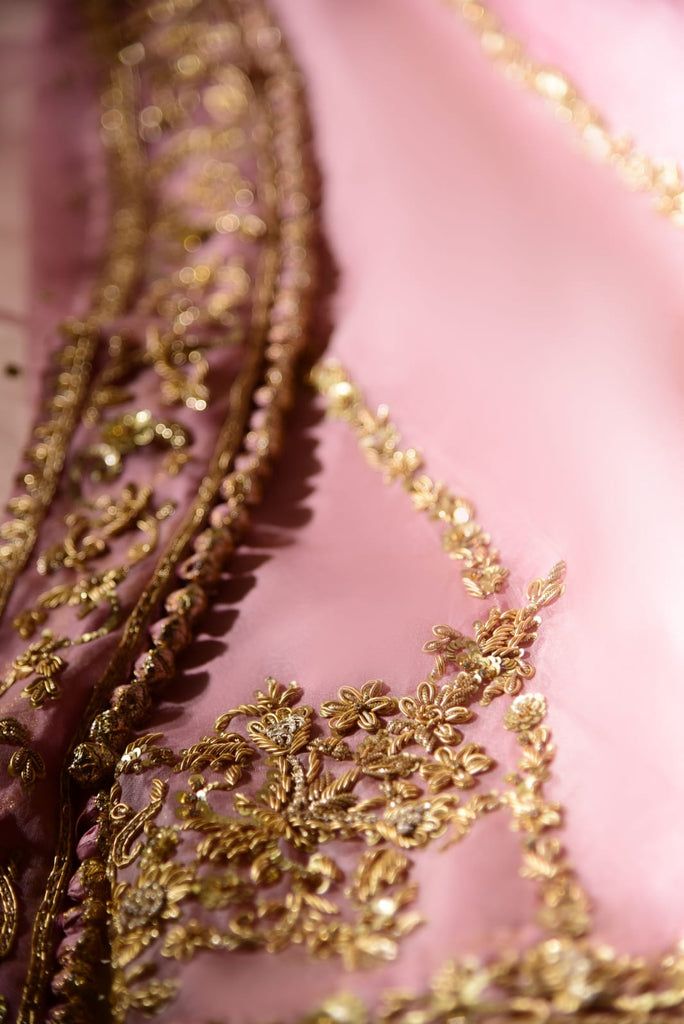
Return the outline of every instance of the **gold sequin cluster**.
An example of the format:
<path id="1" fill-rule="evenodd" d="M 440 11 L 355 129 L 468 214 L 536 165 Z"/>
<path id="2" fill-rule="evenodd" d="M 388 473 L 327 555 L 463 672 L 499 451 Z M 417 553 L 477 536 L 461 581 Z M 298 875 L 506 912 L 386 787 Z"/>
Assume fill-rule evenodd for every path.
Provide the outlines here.
<path id="1" fill-rule="evenodd" d="M 503 565 L 489 535 L 476 520 L 474 507 L 468 499 L 455 494 L 445 485 L 422 472 L 423 458 L 417 449 L 400 447 L 401 439 L 396 425 L 391 421 L 388 407 L 382 404 L 375 411 L 368 407 L 362 393 L 343 366 L 336 361 L 326 359 L 315 365 L 310 374 L 310 382 L 324 398 L 329 414 L 349 423 L 359 439 L 360 446 L 370 465 L 381 471 L 387 482 L 399 481 L 407 491 L 415 508 L 444 525 L 442 543 L 447 554 L 462 564 L 461 576 L 467 592 L 474 597 L 485 599 L 504 590 L 509 572 Z"/>

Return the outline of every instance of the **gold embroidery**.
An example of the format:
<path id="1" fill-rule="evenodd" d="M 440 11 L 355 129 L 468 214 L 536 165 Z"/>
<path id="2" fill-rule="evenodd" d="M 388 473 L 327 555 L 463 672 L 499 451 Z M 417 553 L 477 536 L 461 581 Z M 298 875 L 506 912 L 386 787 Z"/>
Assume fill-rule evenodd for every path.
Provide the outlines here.
<path id="1" fill-rule="evenodd" d="M 369 709 L 349 700 L 349 687 L 340 692 L 341 716 L 331 712 L 328 735 L 313 736 L 316 719 L 312 707 L 299 704 L 300 694 L 294 683 L 285 688 L 271 679 L 251 704 L 232 709 L 217 721 L 215 733 L 180 753 L 175 770 L 188 778 L 178 797 L 179 824 L 169 828 L 151 825 L 161 806 L 157 796 L 136 816 L 121 803 L 115 786 L 110 821 L 126 822 L 123 844 L 116 839 L 110 847 L 110 872 L 135 862 L 135 880 L 114 884 L 112 958 L 115 969 L 115 999 L 120 1012 L 139 1001 L 138 980 L 152 978 L 153 964 L 136 962 L 155 943 L 164 957 L 185 959 L 202 949 L 264 948 L 272 952 L 301 943 L 315 956 L 340 956 L 348 966 L 395 956 L 399 939 L 417 926 L 420 918 L 408 907 L 415 897 L 410 861 L 402 851 L 420 847 L 445 834 L 460 804 L 455 792 L 430 797 L 412 779 L 431 759 L 404 749 L 415 741 L 402 729 L 393 736 L 385 719 L 400 713 L 397 700 L 381 695 L 378 681 L 354 693 L 377 703 Z M 238 791 L 226 807 L 225 801 L 265 754 L 267 766 L 266 782 L 253 796 Z M 364 847 L 347 879 L 334 857 L 335 843 L 360 841 Z M 451 789 L 475 784 L 465 756 Z M 365 731 L 370 734 L 353 750 L 342 736 Z M 246 737 L 228 730 L 237 718 L 246 718 Z M 187 908 L 189 902 L 201 914 L 220 914 L 206 925 Z M 483 754 L 473 770 L 486 771 L 492 764 Z M 142 832 L 144 820 L 147 838 L 131 848 L 131 839 Z M 482 798 L 476 816 L 495 805 Z M 124 755 L 122 769 L 130 771 L 130 757 Z M 143 985 L 146 1002 L 153 997 Z M 339 763 L 337 775 L 329 770 Z"/>
<path id="2" fill-rule="evenodd" d="M 498 614 L 495 627 L 476 626 L 476 640 L 438 626 L 424 649 L 434 657 L 433 676 L 443 676 L 448 666 L 456 672 L 453 680 L 421 682 L 414 697 L 394 698 L 377 679 L 358 687 L 345 686 L 317 712 L 302 702 L 299 687 L 268 680 L 252 701 L 227 711 L 215 722 L 215 731 L 178 755 L 174 771 L 186 778 L 176 797 L 178 824 L 161 826 L 154 823 L 164 801 L 159 779 L 152 783 L 151 802 L 136 813 L 121 801 L 120 785 L 114 787 L 107 828 L 114 828 L 107 867 L 112 881 L 112 955 L 115 1001 L 120 1018 L 143 998 L 150 1009 L 158 1008 L 171 996 L 146 987 L 154 977 L 155 960 L 140 960 L 153 947 L 164 958 L 187 959 L 200 950 L 264 949 L 274 953 L 295 944 L 317 957 L 339 956 L 348 968 L 395 957 L 400 939 L 421 922 L 411 905 L 417 893 L 408 854 L 443 838 L 448 846 L 463 839 L 481 816 L 509 805 L 517 828 L 529 834 L 529 856 L 548 858 L 543 893 L 555 913 L 580 906 L 579 890 L 561 854 L 547 842 L 546 832 L 560 822 L 542 796 L 547 761 L 525 761 L 525 774 L 505 797 L 489 791 L 462 802 L 458 791 L 471 789 L 494 762 L 475 742 L 461 746 L 464 733 L 454 727 L 472 721 L 471 700 L 491 703 L 486 687 L 501 676 L 500 692 L 516 690 L 532 673 L 516 644 L 520 634 L 529 648 L 536 638 L 537 612 L 562 591 L 562 567 L 529 587 L 530 606 Z M 522 728 L 540 722 L 546 707 L 541 697 L 518 697 L 505 720 L 532 747 L 540 746 L 542 735 Z M 173 757 L 165 747 L 155 754 L 156 734 L 128 746 L 117 772 L 145 771 Z M 344 872 L 340 865 L 339 844 L 359 848 L 354 866 Z M 266 777 L 254 794 L 244 790 L 253 772 Z M 124 867 L 135 867 L 133 878 L 120 879 Z M 244 733 L 233 731 L 238 720 L 244 720 Z"/>
<path id="3" fill-rule="evenodd" d="M 12 624 L 22 638 L 29 640 L 55 610 L 65 607 L 75 608 L 82 619 L 103 604 L 109 609 L 103 624 L 74 637 L 56 636 L 48 629 L 15 658 L 0 684 L 0 696 L 19 680 L 31 680 L 21 692 L 35 708 L 41 708 L 49 701 L 60 697 L 58 678 L 68 666 L 61 652 L 66 648 L 87 644 L 108 634 L 120 625 L 123 616 L 117 589 L 135 564 L 154 550 L 158 541 L 158 525 L 172 513 L 174 505 L 167 503 L 155 511 L 152 506 L 152 489 L 127 485 L 116 500 L 105 494 L 65 517 L 67 532 L 64 540 L 45 551 L 38 559 L 37 568 L 43 576 L 62 568 L 81 570 L 89 568 L 91 562 L 109 554 L 111 541 L 131 529 L 143 532 L 144 539 L 133 544 L 126 553 L 126 564 L 55 586 L 40 594 L 33 606 L 15 617 Z"/>
<path id="4" fill-rule="evenodd" d="M 484 53 L 502 68 L 507 78 L 520 83 L 543 99 L 559 120 L 572 124 L 580 140 L 590 153 L 616 170 L 631 189 L 650 194 L 654 207 L 678 226 L 684 226 L 684 178 L 678 164 L 672 160 L 656 160 L 649 157 L 627 136 L 615 134 L 595 108 L 584 98 L 571 80 L 557 68 L 541 64 L 533 60 L 519 41 L 505 31 L 496 15 L 478 0 L 445 0 L 446 4 L 458 12 L 475 33 Z"/>
<path id="5" fill-rule="evenodd" d="M 18 924 L 18 901 L 15 886 L 15 871 L 13 865 L 0 865 L 0 961 L 12 951 L 16 936 Z"/>
<path id="6" fill-rule="evenodd" d="M 585 951 L 576 940 L 555 938 L 534 948 L 529 954 L 483 968 L 470 962 L 455 968 L 435 985 L 428 1008 L 409 997 L 395 999 L 393 1009 L 374 1019 L 394 1019 L 417 1024 L 421 1021 L 453 1019 L 454 1014 L 466 1019 L 491 1018 L 492 1014 L 511 1018 L 549 1021 L 559 1019 L 579 1005 L 585 1019 L 598 1020 L 596 1007 L 609 1006 L 604 1020 L 639 1019 L 653 1012 L 665 1013 L 681 1004 L 682 959 L 674 956 L 657 970 L 647 973 L 642 964 L 613 957 L 605 951 Z M 141 922 L 157 921 L 161 930 L 174 928 L 175 912 L 185 899 L 183 874 L 167 875 L 169 899 L 167 916 L 160 904 L 162 897 L 158 889 L 133 898 L 128 908 L 132 929 L 141 927 Z M 172 996 L 176 983 L 146 979 L 143 972 L 132 976 L 132 985 L 123 998 L 136 1008 L 152 1012 Z M 522 793 L 509 803 L 519 822 L 521 832 L 528 840 L 536 827 L 542 832 L 559 824 L 558 810 L 552 806 L 531 806 Z M 543 708 L 538 696 L 528 704 L 518 703 L 505 719 L 511 728 L 532 734 L 541 721 L 533 724 Z M 169 949 L 173 957 L 207 943 L 201 924 L 190 922 L 183 933 L 174 933 Z M 189 764 L 220 764 L 231 755 L 223 746 L 215 759 L 210 738 L 208 744 L 202 740 L 189 755 Z M 367 764 L 381 772 L 391 772 L 392 755 L 380 743 L 368 752 Z M 272 723 L 275 736 L 294 739 L 306 725 L 306 717 L 290 726 L 281 716 Z M 521 768 L 521 775 L 549 753 L 538 734 L 530 740 L 529 764 Z M 465 830 L 476 812 L 473 802 L 462 806 L 461 827 Z M 327 1017 L 317 1015 L 315 1020 L 351 1020 L 337 1005 Z M 516 677 L 521 653 L 509 652 L 512 677 Z M 150 743 L 145 751 L 133 757 L 131 764 L 142 764 L 145 756 L 153 757 Z M 382 727 L 370 732 L 365 742 L 375 743 L 386 730 Z M 410 752 L 397 755 L 404 772 L 409 771 Z M 409 815 L 409 826 L 417 829 L 422 819 Z M 150 829 L 149 844 L 165 841 Z M 664 983 L 661 993 L 650 987 L 652 980 Z M 265 442 L 262 434 L 251 439 L 257 448 Z M 513 636 L 514 622 L 500 624 Z M 500 989 L 491 996 L 487 989 L 491 982 Z M 198 577 L 203 583 L 209 572 L 198 571 Z M 450 638 L 458 648 L 460 633 Z M 479 652 L 479 658 L 486 663 L 489 656 Z M 667 991 L 667 982 L 675 980 Z M 353 1004 L 347 999 L 346 1010 Z"/>
<path id="7" fill-rule="evenodd" d="M 315 365 L 310 375 L 311 383 L 326 400 L 328 412 L 350 424 L 358 437 L 361 448 L 370 464 L 381 471 L 388 482 L 399 480 L 408 492 L 415 508 L 444 524 L 442 543 L 448 555 L 464 564 L 461 573 L 466 592 L 477 598 L 487 598 L 501 591 L 506 585 L 508 570 L 501 565 L 498 551 L 492 546 L 490 537 L 476 521 L 474 508 L 468 500 L 454 494 L 443 484 L 421 473 L 423 458 L 415 448 L 401 449 L 398 429 L 390 420 L 387 406 L 381 406 L 374 412 L 366 405 L 360 391 L 340 364 L 332 360 L 325 360 Z"/>
<path id="8" fill-rule="evenodd" d="M 128 484 L 117 497 L 102 494 L 92 502 L 67 515 L 65 519 L 67 530 L 64 540 L 43 552 L 37 560 L 37 570 L 42 575 L 48 575 L 61 568 L 82 570 L 89 563 L 110 553 L 110 541 L 132 529 L 140 530 L 146 538 L 130 547 L 126 553 L 126 563 L 131 567 L 154 550 L 158 540 L 158 524 L 172 514 L 174 506 L 168 502 L 156 511 L 153 507 L 153 492 L 151 487 L 138 487 L 134 484 Z"/>
<path id="9" fill-rule="evenodd" d="M 479 1022 L 519 1020 L 533 1024 L 562 1024 L 570 1018 L 592 1024 L 668 1024 L 681 1020 L 684 1007 L 684 945 L 654 963 L 621 954 L 586 937 L 590 924 L 588 900 L 569 864 L 559 839 L 555 835 L 562 823 L 562 809 L 545 798 L 544 787 L 549 778 L 554 750 L 545 724 L 546 700 L 540 693 L 515 696 L 503 717 L 506 727 L 517 733 L 522 753 L 518 771 L 507 778 L 510 787 L 499 796 L 499 805 L 511 811 L 513 829 L 520 834 L 522 845 L 522 876 L 538 884 L 541 897 L 539 920 L 545 936 L 525 950 L 500 955 L 486 961 L 471 956 L 445 964 L 422 993 L 400 991 L 384 993 L 378 1005 L 369 1009 L 358 998 L 344 993 L 326 1000 L 318 1009 L 300 1020 L 300 1024 L 450 1024 L 454 1021 Z"/>
<path id="10" fill-rule="evenodd" d="M 36 707 L 40 707 L 48 700 L 57 696 L 59 692 L 57 677 L 66 669 L 66 663 L 57 652 L 69 645 L 68 639 L 63 637 L 54 637 L 50 630 L 45 630 L 39 640 L 28 646 L 21 654 L 16 657 L 1 684 L 3 693 L 17 681 L 34 677 L 32 682 L 23 690 L 23 695 Z"/>
<path id="11" fill-rule="evenodd" d="M 0 743 L 18 747 L 19 749 L 13 752 L 8 762 L 8 772 L 11 777 L 18 779 L 24 788 L 30 788 L 38 778 L 45 777 L 45 766 L 42 757 L 30 748 L 30 735 L 27 729 L 16 718 L 2 718 L 0 722 Z"/>
<path id="12" fill-rule="evenodd" d="M 209 367 L 207 361 L 198 347 L 189 347 L 187 342 L 174 334 L 161 335 L 157 328 L 149 328 L 147 335 L 147 347 L 155 371 L 162 380 L 161 394 L 164 401 L 168 404 L 181 403 L 194 410 L 201 411 L 207 407 L 209 392 L 205 382 Z M 196 277 L 197 271 L 193 268 L 193 276 Z"/>
<path id="13" fill-rule="evenodd" d="M 646 965 L 642 959 L 621 956 L 609 947 L 549 938 L 519 955 L 498 957 L 488 961 L 470 957 L 446 963 L 433 978 L 428 989 L 419 995 L 400 990 L 385 993 L 378 1007 L 368 1008 L 356 997 L 344 993 L 326 1000 L 319 1009 L 300 1019 L 299 1024 L 451 1024 L 456 1021 L 470 1024 L 517 1021 L 526 1024 L 565 1024 L 569 1019 L 594 1024 L 673 1024 L 681 1020 L 684 1003 L 684 949 L 678 949 L 653 965 Z"/>
<path id="14" fill-rule="evenodd" d="M 254 67 L 254 92 L 248 97 L 253 117 L 248 141 L 259 145 L 257 166 L 265 181 L 259 182 L 269 227 L 262 256 L 249 291 L 251 320 L 247 357 L 230 394 L 230 407 L 197 497 L 127 621 L 123 636 L 83 718 L 90 740 L 77 744 L 70 768 L 73 779 L 94 780 L 113 766 L 122 739 L 149 705 L 151 690 L 173 675 L 174 654 L 192 637 L 190 625 L 207 604 L 206 592 L 235 546 L 248 520 L 246 506 L 258 500 L 262 482 L 280 442 L 283 415 L 291 400 L 295 363 L 307 339 L 313 278 L 314 191 L 299 81 L 291 63 L 258 3 L 253 3 L 243 25 L 243 7 L 230 4 L 228 12 L 235 15 L 227 60 L 232 60 L 235 41 L 245 48 L 247 66 Z M 104 981 L 100 958 L 93 958 L 105 912 L 98 857 L 84 861 L 84 882 L 90 917 L 55 984 L 69 1020 L 90 1021 L 98 1009 L 98 986 Z M 57 852 L 33 934 L 33 949 L 18 1016 L 22 1024 L 41 1020 L 41 1003 L 50 966 L 55 917 L 66 884 L 73 827 L 68 776 L 61 776 L 63 806 Z M 166 600 L 167 618 L 159 625 L 147 655 L 139 660 L 132 682 L 128 683 L 132 654 L 177 569 L 181 583 Z M 169 3 L 168 14 L 174 29 L 195 32 L 194 15 Z M 143 61 L 148 44 L 132 44 L 120 59 Z M 155 74 L 167 63 L 173 77 L 177 72 L 178 50 L 155 63 Z M 194 251 L 199 236 L 189 234 L 179 241 L 186 252 Z M 211 32 L 214 41 L 230 23 L 212 19 Z M 238 127 L 225 132 L 224 143 L 247 138 Z M 220 488 L 226 503 L 211 510 Z M 98 714 L 111 691 L 111 708 Z M 192 553 L 182 565 L 177 564 L 192 543 Z M 261 230 L 249 231 L 244 221 L 245 234 L 260 238 Z M 194 156 L 201 151 L 199 136 L 195 138 Z M 253 400 L 259 405 L 250 422 Z M 225 68 L 225 56 L 215 55 Z M 239 454 L 239 470 L 233 467 Z"/>
<path id="15" fill-rule="evenodd" d="M 8 509 L 12 518 L 0 526 L 0 616 L 4 610 L 16 578 L 26 563 L 34 546 L 42 519 L 57 489 L 69 444 L 88 390 L 92 366 L 102 326 L 124 309 L 139 273 L 141 249 L 145 238 L 145 193 L 137 134 L 131 120 L 136 90 L 133 70 L 125 64 L 111 70 L 111 95 L 118 98 L 120 108 L 114 118 L 102 119 L 110 155 L 110 171 L 116 200 L 111 223 L 109 247 L 100 278 L 95 288 L 89 313 L 83 320 L 71 318 L 60 327 L 66 342 L 56 358 L 55 382 L 47 407 L 47 418 L 36 427 L 26 456 L 28 467 L 21 480 L 24 492 L 9 500 Z"/>
<path id="16" fill-rule="evenodd" d="M 76 460 L 72 473 L 77 480 L 88 474 L 93 481 L 110 480 L 120 475 L 123 470 L 125 458 L 136 450 L 152 445 L 170 449 L 163 464 L 166 472 L 172 474 L 177 472 L 187 458 L 186 449 L 190 441 L 190 433 L 178 423 L 158 420 L 148 409 L 142 409 L 102 422 L 100 430 L 100 440 L 85 447 Z"/>

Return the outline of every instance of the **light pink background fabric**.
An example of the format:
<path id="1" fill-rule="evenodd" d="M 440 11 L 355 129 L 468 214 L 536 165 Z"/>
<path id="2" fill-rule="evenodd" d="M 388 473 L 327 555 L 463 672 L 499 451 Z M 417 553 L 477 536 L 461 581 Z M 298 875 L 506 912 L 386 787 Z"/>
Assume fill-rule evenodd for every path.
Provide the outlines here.
<path id="1" fill-rule="evenodd" d="M 684 933 L 684 833 L 678 821 L 684 790 L 682 743 L 684 632 L 681 451 L 684 445 L 682 336 L 684 236 L 574 148 L 570 131 L 489 67 L 454 14 L 426 0 L 276 0 L 275 6 L 307 77 L 324 183 L 324 227 L 339 271 L 330 352 L 345 361 L 373 402 L 388 402 L 407 442 L 424 448 L 430 472 L 473 499 L 512 571 L 511 604 L 519 600 L 526 582 L 563 557 L 569 564 L 567 596 L 546 617 L 535 659 L 559 750 L 552 795 L 567 806 L 567 846 L 596 905 L 597 934 L 625 949 L 657 954 Z M 464 628 L 483 610 L 462 594 L 457 568 L 441 554 L 434 529 L 364 465 L 345 426 L 321 422 L 309 401 L 300 411 L 268 500 L 178 684 L 149 725 L 180 746 L 205 733 L 221 711 L 247 698 L 268 674 L 299 681 L 310 704 L 331 698 L 338 686 L 380 677 L 401 693 L 411 691 L 429 667 L 420 647 L 437 621 Z M 400 961 L 370 975 L 341 978 L 335 965 L 313 966 L 300 950 L 280 955 L 201 956 L 183 968 L 183 986 L 168 1021 L 204 1020 L 224 1009 L 228 985 L 236 1021 L 300 1013 L 330 990 L 366 992 L 396 984 L 419 986 L 451 952 L 490 952 L 514 934 L 520 942 L 531 933 L 532 892 L 516 877 L 518 854 L 504 818 L 494 818 L 450 853 L 426 856 L 419 869 L 421 908 L 431 923 L 405 941 Z M 684 8 L 666 3 L 553 4 L 516 0 L 504 12 L 541 58 L 560 62 L 618 127 L 631 130 L 654 153 L 684 157 L 682 128 Z M 481 715 L 480 734 L 499 761 L 514 756 L 496 705 Z"/>
<path id="2" fill-rule="evenodd" d="M 630 951 L 657 954 L 684 933 L 684 903 L 680 883 L 684 836 L 677 819 L 684 791 L 681 727 L 683 556 L 679 527 L 684 509 L 681 327 L 684 238 L 614 177 L 575 150 L 570 131 L 488 66 L 460 23 L 446 9 L 417 0 L 305 1 L 276 5 L 307 76 L 324 179 L 325 227 L 340 272 L 330 352 L 346 362 L 373 402 L 387 401 L 408 442 L 423 446 L 431 472 L 474 499 L 513 571 L 510 601 L 518 601 L 525 582 L 563 557 L 569 564 L 567 597 L 547 616 L 536 654 L 537 687 L 548 695 L 559 751 L 552 795 L 568 807 L 566 844 L 596 905 L 597 935 Z M 179 745 L 208 729 L 221 710 L 246 697 L 266 674 L 299 681 L 312 704 L 330 697 L 338 686 L 380 676 L 399 691 L 409 691 L 427 672 L 420 646 L 438 620 L 465 627 L 481 611 L 461 593 L 457 570 L 441 554 L 433 529 L 363 464 L 344 425 L 309 423 L 304 413 L 254 535 L 255 558 L 221 595 L 196 660 L 156 720 Z M 336 966 L 314 967 L 299 950 L 273 957 L 198 958 L 183 971 L 183 987 L 169 1021 L 210 1014 L 229 980 L 235 1019 L 256 1020 L 304 1010 L 324 994 L 344 987 L 363 994 L 389 985 L 422 986 L 431 972 L 453 951 L 491 952 L 514 933 L 520 942 L 530 935 L 531 893 L 516 877 L 518 852 L 502 818 L 490 821 L 455 851 L 416 858 L 428 926 L 405 941 L 400 961 L 371 975 L 340 978 Z M 684 29 L 684 13 L 673 7 L 620 4 L 574 10 L 520 2 L 512 19 L 543 59 L 559 60 L 621 126 L 633 127 L 657 153 L 684 155 L 673 114 L 684 87 L 676 46 Z M 496 707 L 481 715 L 481 734 L 501 762 L 512 757 Z M 643 30 L 658 48 L 648 67 L 633 65 Z"/>

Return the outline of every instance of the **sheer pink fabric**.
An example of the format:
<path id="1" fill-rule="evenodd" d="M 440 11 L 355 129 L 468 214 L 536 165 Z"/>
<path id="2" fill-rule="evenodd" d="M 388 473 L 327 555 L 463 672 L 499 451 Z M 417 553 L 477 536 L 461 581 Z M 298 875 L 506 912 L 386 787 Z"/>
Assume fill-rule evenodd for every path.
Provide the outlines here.
<path id="1" fill-rule="evenodd" d="M 684 557 L 679 528 L 684 509 L 681 323 L 684 237 L 574 148 L 570 132 L 488 66 L 453 13 L 422 0 L 302 0 L 298 3 L 274 2 L 307 78 L 324 181 L 325 228 L 340 273 L 330 351 L 345 362 L 373 403 L 388 402 L 407 442 L 423 448 L 430 472 L 474 500 L 512 572 L 509 603 L 516 604 L 527 581 L 563 557 L 569 566 L 567 595 L 546 617 L 534 659 L 559 751 L 551 794 L 568 807 L 567 846 L 595 903 L 599 936 L 630 951 L 658 953 L 684 933 L 684 897 L 679 881 L 684 839 L 677 817 L 684 793 L 681 741 Z M 308 703 L 318 705 L 342 686 L 381 677 L 397 692 L 412 691 L 430 667 L 420 649 L 435 622 L 466 628 L 483 610 L 463 595 L 457 570 L 440 551 L 435 532 L 363 462 L 345 426 L 321 421 L 311 400 L 304 400 L 249 545 L 224 587 L 179 680 L 149 724 L 175 746 L 184 746 L 210 729 L 216 715 L 249 696 L 267 674 L 301 683 Z M 231 1019 L 245 1021 L 296 1017 L 324 995 L 344 988 L 369 995 L 388 986 L 421 986 L 451 952 L 489 952 L 529 937 L 533 895 L 517 876 L 519 854 L 505 816 L 496 816 L 457 849 L 417 857 L 424 927 L 405 940 L 399 961 L 370 973 L 341 977 L 337 966 L 313 964 L 300 949 L 280 954 L 201 955 L 182 968 L 181 994 L 163 1019 L 179 1023 L 221 1016 L 229 986 Z M 535 54 L 561 64 L 618 127 L 634 130 L 650 151 L 684 157 L 684 140 L 678 122 L 684 83 L 680 57 L 684 14 L 677 6 L 616 0 L 599 8 L 586 0 L 561 14 L 536 0 L 515 0 L 504 12 Z M 514 744 L 501 730 L 502 710 L 495 706 L 480 716 L 479 735 L 501 763 L 512 764 Z M 132 802 L 138 782 L 125 780 Z"/>

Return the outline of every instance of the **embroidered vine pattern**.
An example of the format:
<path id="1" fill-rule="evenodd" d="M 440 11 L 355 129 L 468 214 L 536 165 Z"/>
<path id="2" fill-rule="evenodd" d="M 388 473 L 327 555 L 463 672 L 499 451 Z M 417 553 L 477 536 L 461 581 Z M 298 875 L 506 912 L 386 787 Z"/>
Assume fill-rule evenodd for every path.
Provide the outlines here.
<path id="1" fill-rule="evenodd" d="M 157 819 L 164 809 L 161 779 L 152 783 L 151 804 L 136 813 L 122 801 L 120 782 L 113 788 L 110 821 L 124 841 L 110 843 L 109 868 L 112 879 L 112 956 L 117 1006 L 153 1006 L 170 998 L 169 982 L 144 983 L 155 965 L 144 956 L 153 946 L 163 958 L 184 960 L 201 950 L 263 949 L 275 953 L 291 945 L 303 945 L 313 957 L 339 957 L 348 968 L 396 957 L 400 940 L 421 924 L 413 905 L 418 890 L 412 878 L 413 856 L 439 839 L 443 848 L 464 839 L 480 817 L 504 806 L 503 795 L 491 790 L 464 797 L 494 765 L 480 744 L 465 741 L 465 731 L 474 717 L 473 702 L 487 706 L 500 692 L 516 693 L 532 672 L 527 655 L 536 635 L 537 613 L 562 591 L 562 567 L 557 565 L 548 577 L 531 585 L 526 608 L 493 616 L 476 626 L 474 639 L 444 626 L 436 627 L 424 650 L 434 658 L 430 677 L 419 684 L 414 694 L 395 698 L 378 679 L 359 687 L 345 686 L 318 710 L 303 702 L 299 686 L 269 679 L 251 702 L 229 710 L 216 721 L 214 732 L 175 756 L 153 733 L 131 743 L 119 761 L 118 774 L 149 772 L 171 762 L 184 783 L 176 794 L 175 821 Z M 353 868 L 340 867 L 340 848 L 349 845 L 356 853 Z M 252 792 L 248 782 L 257 770 L 266 780 Z M 124 867 L 135 868 L 133 879 L 120 879 Z"/>
<path id="2" fill-rule="evenodd" d="M 18 681 L 28 682 L 21 693 L 34 708 L 40 708 L 60 695 L 59 678 L 68 665 L 61 652 L 67 648 L 87 644 L 112 632 L 123 620 L 118 588 L 133 566 L 155 550 L 159 536 L 159 525 L 173 513 L 174 507 L 169 501 L 155 510 L 152 488 L 128 484 L 116 498 L 105 494 L 69 513 L 65 519 L 66 532 L 62 540 L 44 551 L 37 560 L 37 571 L 45 576 L 68 569 L 76 578 L 49 588 L 39 595 L 33 606 L 16 615 L 12 624 L 22 638 L 30 640 L 56 610 L 67 607 L 75 608 L 80 619 L 103 607 L 107 610 L 106 618 L 100 625 L 75 636 L 57 635 L 47 628 L 15 658 L 0 682 L 0 696 Z M 97 572 L 92 571 L 92 563 L 108 556 L 115 539 L 131 532 L 143 534 L 125 552 L 125 563 Z"/>
<path id="3" fill-rule="evenodd" d="M 466 590 L 473 597 L 485 599 L 502 591 L 505 587 L 509 572 L 501 563 L 499 553 L 492 543 L 489 535 L 476 520 L 474 507 L 470 501 L 453 493 L 447 486 L 422 472 L 424 458 L 416 448 L 400 448 L 401 437 L 396 426 L 391 420 L 388 407 L 382 404 L 374 411 L 366 405 L 363 395 L 344 367 L 335 360 L 326 359 L 315 365 L 310 374 L 310 382 L 325 399 L 329 414 L 350 424 L 358 438 L 361 449 L 370 465 L 380 470 L 387 482 L 399 481 L 408 493 L 415 508 L 444 525 L 442 544 L 448 555 L 462 564 L 461 576 Z"/>

